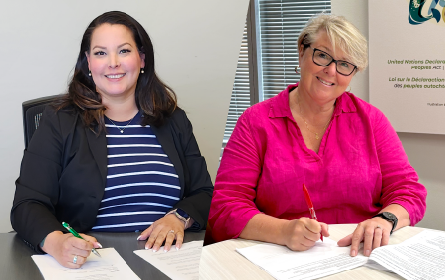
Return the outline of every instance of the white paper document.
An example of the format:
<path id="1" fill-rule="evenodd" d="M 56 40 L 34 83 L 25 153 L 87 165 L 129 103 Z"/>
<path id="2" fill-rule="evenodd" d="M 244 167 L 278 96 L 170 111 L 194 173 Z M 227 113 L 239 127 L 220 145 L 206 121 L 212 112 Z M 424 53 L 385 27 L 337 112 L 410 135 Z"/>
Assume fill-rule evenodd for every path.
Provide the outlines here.
<path id="1" fill-rule="evenodd" d="M 374 261 L 405 278 L 409 280 L 428 279 L 440 280 L 445 279 L 445 232 L 428 230 L 425 230 L 411 238 L 397 245 L 389 245 L 378 248 L 373 251 L 369 259 Z"/>
<path id="2" fill-rule="evenodd" d="M 100 254 L 101 254 L 102 258 L 92 254 L 88 258 L 86 263 L 82 265 L 82 267 L 78 269 L 73 269 L 62 267 L 51 255 L 33 255 L 32 258 L 38 267 L 45 280 L 113 280 L 141 280 L 128 266 L 125 261 L 114 248 L 107 248 L 105 249 L 97 249 Z"/>
<path id="3" fill-rule="evenodd" d="M 199 263 L 203 245 L 203 240 L 199 241 L 194 241 L 183 244 L 180 250 L 176 250 L 174 246 L 172 246 L 169 252 L 165 252 L 162 246 L 156 253 L 151 250 L 136 250 L 134 253 L 158 269 L 173 280 L 199 280 Z"/>
<path id="4" fill-rule="evenodd" d="M 315 279 L 343 271 L 352 269 L 361 266 L 367 262 L 368 258 L 362 255 L 355 257 L 349 257 L 350 247 L 338 247 L 336 242 L 330 239 L 325 237 L 323 242 L 319 241 L 309 250 L 302 252 L 296 252 L 291 250 L 284 246 L 273 244 L 262 244 L 240 249 L 236 249 L 239 253 L 255 264 L 259 266 L 277 279 L 307 280 L 311 279 Z"/>

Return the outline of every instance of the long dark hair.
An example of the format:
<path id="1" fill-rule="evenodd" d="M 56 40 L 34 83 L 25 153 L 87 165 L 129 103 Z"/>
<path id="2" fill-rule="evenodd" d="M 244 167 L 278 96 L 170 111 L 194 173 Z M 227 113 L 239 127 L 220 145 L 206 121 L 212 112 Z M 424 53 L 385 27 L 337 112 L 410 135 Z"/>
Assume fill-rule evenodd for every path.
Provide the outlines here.
<path id="1" fill-rule="evenodd" d="M 91 38 L 94 30 L 102 24 L 120 24 L 126 26 L 131 33 L 139 51 L 145 54 L 145 61 L 144 74 L 139 75 L 135 91 L 135 100 L 139 110 L 144 111 L 144 116 L 142 121 L 142 125 L 149 125 L 160 126 L 173 113 L 177 106 L 177 102 L 176 95 L 172 89 L 166 85 L 157 77 L 154 67 L 154 55 L 152 43 L 147 33 L 144 29 L 135 19 L 123 12 L 117 11 L 111 11 L 103 14 L 94 19 L 87 28 L 83 36 L 80 50 L 72 79 L 69 84 L 68 93 L 60 98 L 55 105 L 58 110 L 72 106 L 75 110 L 79 111 L 83 122 L 88 127 L 97 133 L 99 133 L 105 129 L 104 116 L 106 108 L 102 103 L 101 96 L 96 91 L 96 86 L 93 80 L 89 75 L 88 61 L 85 52 L 90 53 Z"/>

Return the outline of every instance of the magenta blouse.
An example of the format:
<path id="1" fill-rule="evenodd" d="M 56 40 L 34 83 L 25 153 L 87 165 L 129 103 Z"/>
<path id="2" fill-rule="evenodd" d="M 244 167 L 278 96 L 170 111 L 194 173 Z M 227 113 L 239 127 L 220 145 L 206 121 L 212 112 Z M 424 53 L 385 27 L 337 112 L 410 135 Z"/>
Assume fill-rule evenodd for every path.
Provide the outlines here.
<path id="1" fill-rule="evenodd" d="M 423 218 L 426 207 L 426 189 L 418 180 L 416 172 L 410 165 L 402 144 L 390 123 L 380 110 L 347 92 L 338 97 L 331 122 L 322 138 L 318 154 L 306 147 L 299 127 L 293 118 L 289 105 L 289 92 L 295 88 L 297 84 L 290 86 L 275 97 L 250 107 L 240 118 L 224 151 L 216 179 L 209 219 L 213 237 L 216 241 L 237 238 L 250 219 L 257 214 L 262 213 L 281 219 L 295 219 L 309 216 L 309 211 L 304 199 L 302 185 L 305 184 L 309 192 L 319 221 L 329 224 L 348 223 L 358 223 L 372 217 L 389 204 L 399 204 L 408 211 L 412 226 Z"/>

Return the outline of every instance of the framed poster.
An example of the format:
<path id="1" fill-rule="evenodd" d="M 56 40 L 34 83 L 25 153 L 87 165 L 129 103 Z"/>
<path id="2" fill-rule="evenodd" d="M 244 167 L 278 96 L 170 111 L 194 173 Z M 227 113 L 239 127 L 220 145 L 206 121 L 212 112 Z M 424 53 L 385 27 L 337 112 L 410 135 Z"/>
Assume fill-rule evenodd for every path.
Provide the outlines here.
<path id="1" fill-rule="evenodd" d="M 440 134 L 445 134 L 445 0 L 394 0 L 381 2 L 370 0 L 369 5 L 369 71 L 370 103 L 383 111 L 398 132 L 406 132 Z"/>

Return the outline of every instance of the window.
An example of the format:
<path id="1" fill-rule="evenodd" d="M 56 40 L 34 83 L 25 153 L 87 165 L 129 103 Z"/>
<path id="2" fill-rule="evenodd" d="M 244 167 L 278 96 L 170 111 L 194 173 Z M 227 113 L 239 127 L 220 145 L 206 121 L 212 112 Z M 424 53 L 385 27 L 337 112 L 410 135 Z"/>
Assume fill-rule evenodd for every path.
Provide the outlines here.
<path id="1" fill-rule="evenodd" d="M 260 84 L 259 101 L 266 100 L 276 95 L 283 90 L 290 84 L 297 82 L 301 77 L 295 73 L 295 68 L 298 64 L 297 39 L 308 20 L 314 15 L 324 11 L 330 13 L 330 1 L 316 1 L 276 0 L 272 1 L 268 0 L 259 0 L 258 10 L 259 34 L 257 39 L 258 51 L 260 58 L 258 62 L 259 75 L 262 77 L 262 84 Z"/>
<path id="2" fill-rule="evenodd" d="M 250 94 L 249 75 L 249 70 L 247 34 L 247 23 L 244 28 L 243 36 L 239 58 L 236 72 L 228 114 L 226 124 L 223 143 L 227 143 L 238 119 L 241 115 L 247 108 L 251 106 Z"/>
<path id="3" fill-rule="evenodd" d="M 290 84 L 297 82 L 301 77 L 295 73 L 295 68 L 298 64 L 297 39 L 304 26 L 313 15 L 323 12 L 331 13 L 331 1 L 311 0 L 302 1 L 294 0 L 251 0 L 247 17 L 236 74 L 224 136 L 223 148 L 227 142 L 239 117 L 247 108 L 256 103 L 271 98 L 283 90 Z"/>

